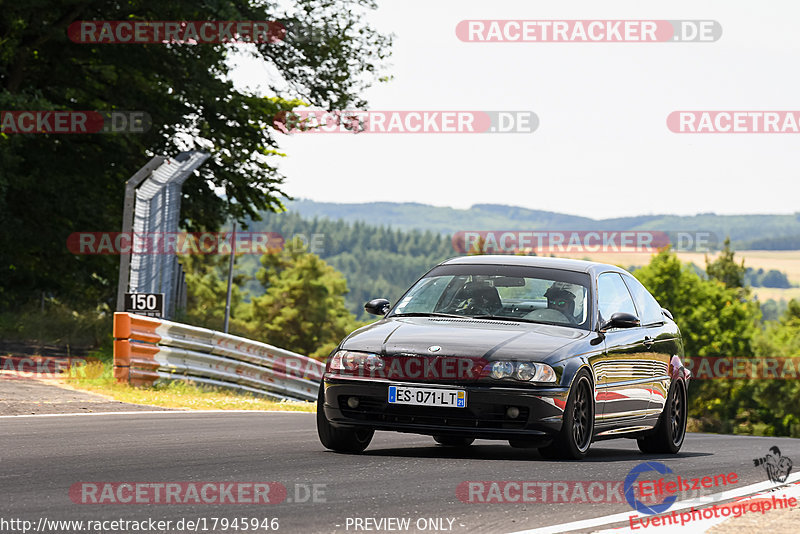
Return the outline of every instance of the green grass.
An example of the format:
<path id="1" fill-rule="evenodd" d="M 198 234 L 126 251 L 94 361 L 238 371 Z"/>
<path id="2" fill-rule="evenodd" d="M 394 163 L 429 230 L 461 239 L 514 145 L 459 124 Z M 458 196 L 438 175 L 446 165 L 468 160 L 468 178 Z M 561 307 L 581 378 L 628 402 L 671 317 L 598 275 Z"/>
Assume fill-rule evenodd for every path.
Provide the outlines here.
<path id="1" fill-rule="evenodd" d="M 150 388 L 133 387 L 127 384 L 117 383 L 112 374 L 112 365 L 110 361 L 95 360 L 69 370 L 65 377 L 66 383 L 72 388 L 102 395 L 122 402 L 170 408 L 194 410 L 273 410 L 303 412 L 315 412 L 317 403 L 297 401 L 275 401 L 249 394 L 241 394 L 233 391 L 199 386 L 180 381 L 157 384 Z"/>

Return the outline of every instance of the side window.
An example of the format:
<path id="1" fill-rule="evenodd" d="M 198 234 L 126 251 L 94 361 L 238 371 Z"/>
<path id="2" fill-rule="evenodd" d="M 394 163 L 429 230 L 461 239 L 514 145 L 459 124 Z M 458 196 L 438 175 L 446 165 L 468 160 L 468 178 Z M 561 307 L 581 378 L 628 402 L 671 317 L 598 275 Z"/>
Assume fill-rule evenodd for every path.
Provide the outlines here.
<path id="1" fill-rule="evenodd" d="M 664 319 L 661 307 L 655 299 L 639 281 L 632 277 L 628 276 L 622 276 L 631 293 L 635 302 L 641 322 L 644 325 L 659 323 L 663 323 Z"/>
<path id="2" fill-rule="evenodd" d="M 613 314 L 621 312 L 636 315 L 636 311 L 634 303 L 628 290 L 619 273 L 604 273 L 599 276 L 598 281 L 598 295 L 599 309 L 601 320 L 609 320 Z"/>

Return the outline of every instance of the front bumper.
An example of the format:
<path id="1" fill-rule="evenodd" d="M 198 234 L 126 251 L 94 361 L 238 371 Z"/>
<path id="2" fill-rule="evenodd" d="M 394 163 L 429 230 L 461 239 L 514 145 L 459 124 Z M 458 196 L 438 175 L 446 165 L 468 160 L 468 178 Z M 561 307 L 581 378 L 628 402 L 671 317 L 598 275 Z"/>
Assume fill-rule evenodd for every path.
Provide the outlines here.
<path id="1" fill-rule="evenodd" d="M 323 380 L 325 392 L 324 414 L 334 427 L 369 427 L 374 429 L 432 435 L 445 435 L 466 436 L 484 439 L 512 439 L 548 441 L 561 430 L 564 406 L 569 392 L 567 387 L 514 388 L 507 385 L 436 383 L 371 379 L 326 374 Z M 388 388 L 390 384 L 434 388 L 462 389 L 466 391 L 466 408 L 457 408 L 388 404 Z M 519 415 L 512 419 L 505 413 L 511 406 L 519 408 Z M 358 397 L 358 408 L 350 408 L 346 401 L 351 397 Z"/>

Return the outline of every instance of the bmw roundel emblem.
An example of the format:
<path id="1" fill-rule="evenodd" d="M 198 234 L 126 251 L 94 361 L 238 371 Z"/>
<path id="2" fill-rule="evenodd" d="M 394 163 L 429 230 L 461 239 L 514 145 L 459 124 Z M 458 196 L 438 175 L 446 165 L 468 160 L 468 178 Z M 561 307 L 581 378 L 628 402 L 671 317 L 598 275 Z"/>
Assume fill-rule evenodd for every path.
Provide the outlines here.
<path id="1" fill-rule="evenodd" d="M 434 345 L 427 348 L 428 352 L 435 353 L 441 350 L 441 347 L 437 345 Z"/>

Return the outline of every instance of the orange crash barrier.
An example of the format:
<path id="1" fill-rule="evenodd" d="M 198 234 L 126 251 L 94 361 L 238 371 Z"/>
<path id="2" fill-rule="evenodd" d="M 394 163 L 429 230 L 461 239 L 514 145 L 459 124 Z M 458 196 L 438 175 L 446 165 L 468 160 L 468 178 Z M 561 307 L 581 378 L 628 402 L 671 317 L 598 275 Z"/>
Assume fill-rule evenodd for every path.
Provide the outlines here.
<path id="1" fill-rule="evenodd" d="M 162 324 L 159 319 L 118 312 L 114 316 L 113 330 L 114 342 L 114 376 L 118 382 L 124 382 L 139 386 L 150 386 L 159 376 L 157 372 L 159 365 L 153 358 L 161 349 L 154 344 L 161 340 L 161 336 L 155 331 Z"/>

